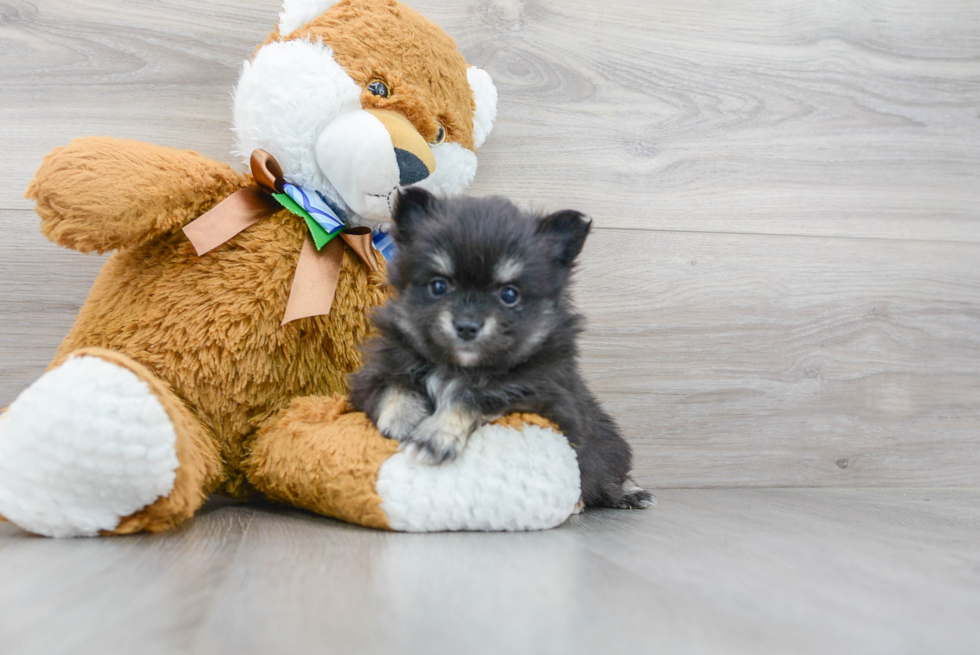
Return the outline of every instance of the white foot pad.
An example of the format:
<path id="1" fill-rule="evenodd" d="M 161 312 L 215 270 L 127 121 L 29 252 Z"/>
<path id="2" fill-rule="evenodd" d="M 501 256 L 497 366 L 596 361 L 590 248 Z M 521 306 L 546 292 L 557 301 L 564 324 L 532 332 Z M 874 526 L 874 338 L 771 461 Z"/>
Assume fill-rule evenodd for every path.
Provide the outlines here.
<path id="1" fill-rule="evenodd" d="M 542 530 L 560 525 L 572 514 L 580 497 L 580 474 L 576 455 L 564 436 L 550 429 L 529 425 L 520 430 L 504 426 L 486 425 L 475 431 L 456 460 L 436 466 L 421 463 L 405 452 L 397 452 L 380 467 L 376 488 L 383 501 L 381 505 L 391 529 L 399 531 L 420 532 L 463 530 L 484 531 Z"/>
<path id="2" fill-rule="evenodd" d="M 115 528 L 121 518 L 132 514 L 172 491 L 179 462 L 176 455 L 176 433 L 167 412 L 145 383 L 129 370 L 94 356 L 74 357 L 44 375 L 19 396 L 0 419 L 0 514 L 30 532 L 53 537 L 90 536 Z"/>

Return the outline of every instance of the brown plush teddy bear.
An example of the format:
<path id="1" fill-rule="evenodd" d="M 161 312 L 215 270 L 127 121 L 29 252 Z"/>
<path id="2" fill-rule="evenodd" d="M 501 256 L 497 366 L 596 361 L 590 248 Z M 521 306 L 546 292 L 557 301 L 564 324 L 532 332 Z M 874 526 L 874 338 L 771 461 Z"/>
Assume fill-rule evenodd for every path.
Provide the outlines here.
<path id="1" fill-rule="evenodd" d="M 467 65 L 449 36 L 407 6 L 393 0 L 286 0 L 278 27 L 245 65 L 235 92 L 234 123 L 239 156 L 251 163 L 251 176 L 191 152 L 108 138 L 82 138 L 47 155 L 26 194 L 36 201 L 43 233 L 55 243 L 84 252 L 113 252 L 47 372 L 0 416 L 0 513 L 27 530 L 52 537 L 168 530 L 193 514 L 212 491 L 243 499 L 257 493 L 365 525 L 409 530 L 546 528 L 561 522 L 571 513 L 580 493 L 575 455 L 562 436 L 536 417 L 515 417 L 480 430 L 457 463 L 431 468 L 407 460 L 362 415 L 349 412 L 343 399 L 347 375 L 361 364 L 358 347 L 370 330 L 366 311 L 385 301 L 384 260 L 392 255 L 387 221 L 399 189 L 416 184 L 442 196 L 463 191 L 476 173 L 476 150 L 488 136 L 496 114 L 496 92 L 487 73 Z"/>

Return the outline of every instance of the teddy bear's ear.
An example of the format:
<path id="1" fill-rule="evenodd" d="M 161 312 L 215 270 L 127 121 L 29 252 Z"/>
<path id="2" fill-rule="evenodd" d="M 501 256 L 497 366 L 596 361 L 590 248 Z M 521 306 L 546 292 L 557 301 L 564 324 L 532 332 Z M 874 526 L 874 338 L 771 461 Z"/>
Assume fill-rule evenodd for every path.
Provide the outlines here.
<path id="1" fill-rule="evenodd" d="M 283 10 L 279 16 L 279 34 L 283 38 L 306 23 L 315 18 L 334 5 L 339 0 L 283 0 Z"/>
<path id="2" fill-rule="evenodd" d="M 472 66 L 467 69 L 467 76 L 474 98 L 476 107 L 473 115 L 474 130 L 473 135 L 475 148 L 479 148 L 483 145 L 490 133 L 497 115 L 497 91 L 489 74 L 485 70 Z"/>

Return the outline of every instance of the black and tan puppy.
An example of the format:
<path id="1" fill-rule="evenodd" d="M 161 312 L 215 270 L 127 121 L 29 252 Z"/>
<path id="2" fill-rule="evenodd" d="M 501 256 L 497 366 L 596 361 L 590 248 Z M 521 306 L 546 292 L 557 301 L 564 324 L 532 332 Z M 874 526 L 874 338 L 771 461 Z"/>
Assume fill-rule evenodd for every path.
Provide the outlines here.
<path id="1" fill-rule="evenodd" d="M 631 449 L 583 381 L 578 368 L 576 339 L 581 330 L 581 319 L 573 309 L 566 289 L 575 262 L 591 226 L 578 211 L 564 211 L 542 217 L 529 216 L 503 198 L 439 200 L 421 189 L 408 189 L 400 196 L 394 216 L 399 252 L 388 272 L 398 295 L 374 316 L 379 336 L 369 343 L 367 363 L 352 379 L 352 405 L 370 416 L 382 433 L 401 442 L 421 460 L 436 465 L 456 457 L 473 431 L 483 423 L 512 412 L 533 412 L 555 421 L 577 451 L 585 505 L 624 508 L 649 507 L 652 497 L 630 479 Z"/>

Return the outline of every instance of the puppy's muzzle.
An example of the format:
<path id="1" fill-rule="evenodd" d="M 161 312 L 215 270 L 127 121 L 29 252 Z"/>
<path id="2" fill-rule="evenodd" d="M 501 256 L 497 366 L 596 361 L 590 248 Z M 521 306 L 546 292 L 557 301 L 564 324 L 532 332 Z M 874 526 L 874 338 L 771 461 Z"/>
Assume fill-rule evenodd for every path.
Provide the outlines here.
<path id="1" fill-rule="evenodd" d="M 471 318 L 456 318 L 453 323 L 456 334 L 458 338 L 464 341 L 471 341 L 475 339 L 484 325 L 484 321 Z"/>

